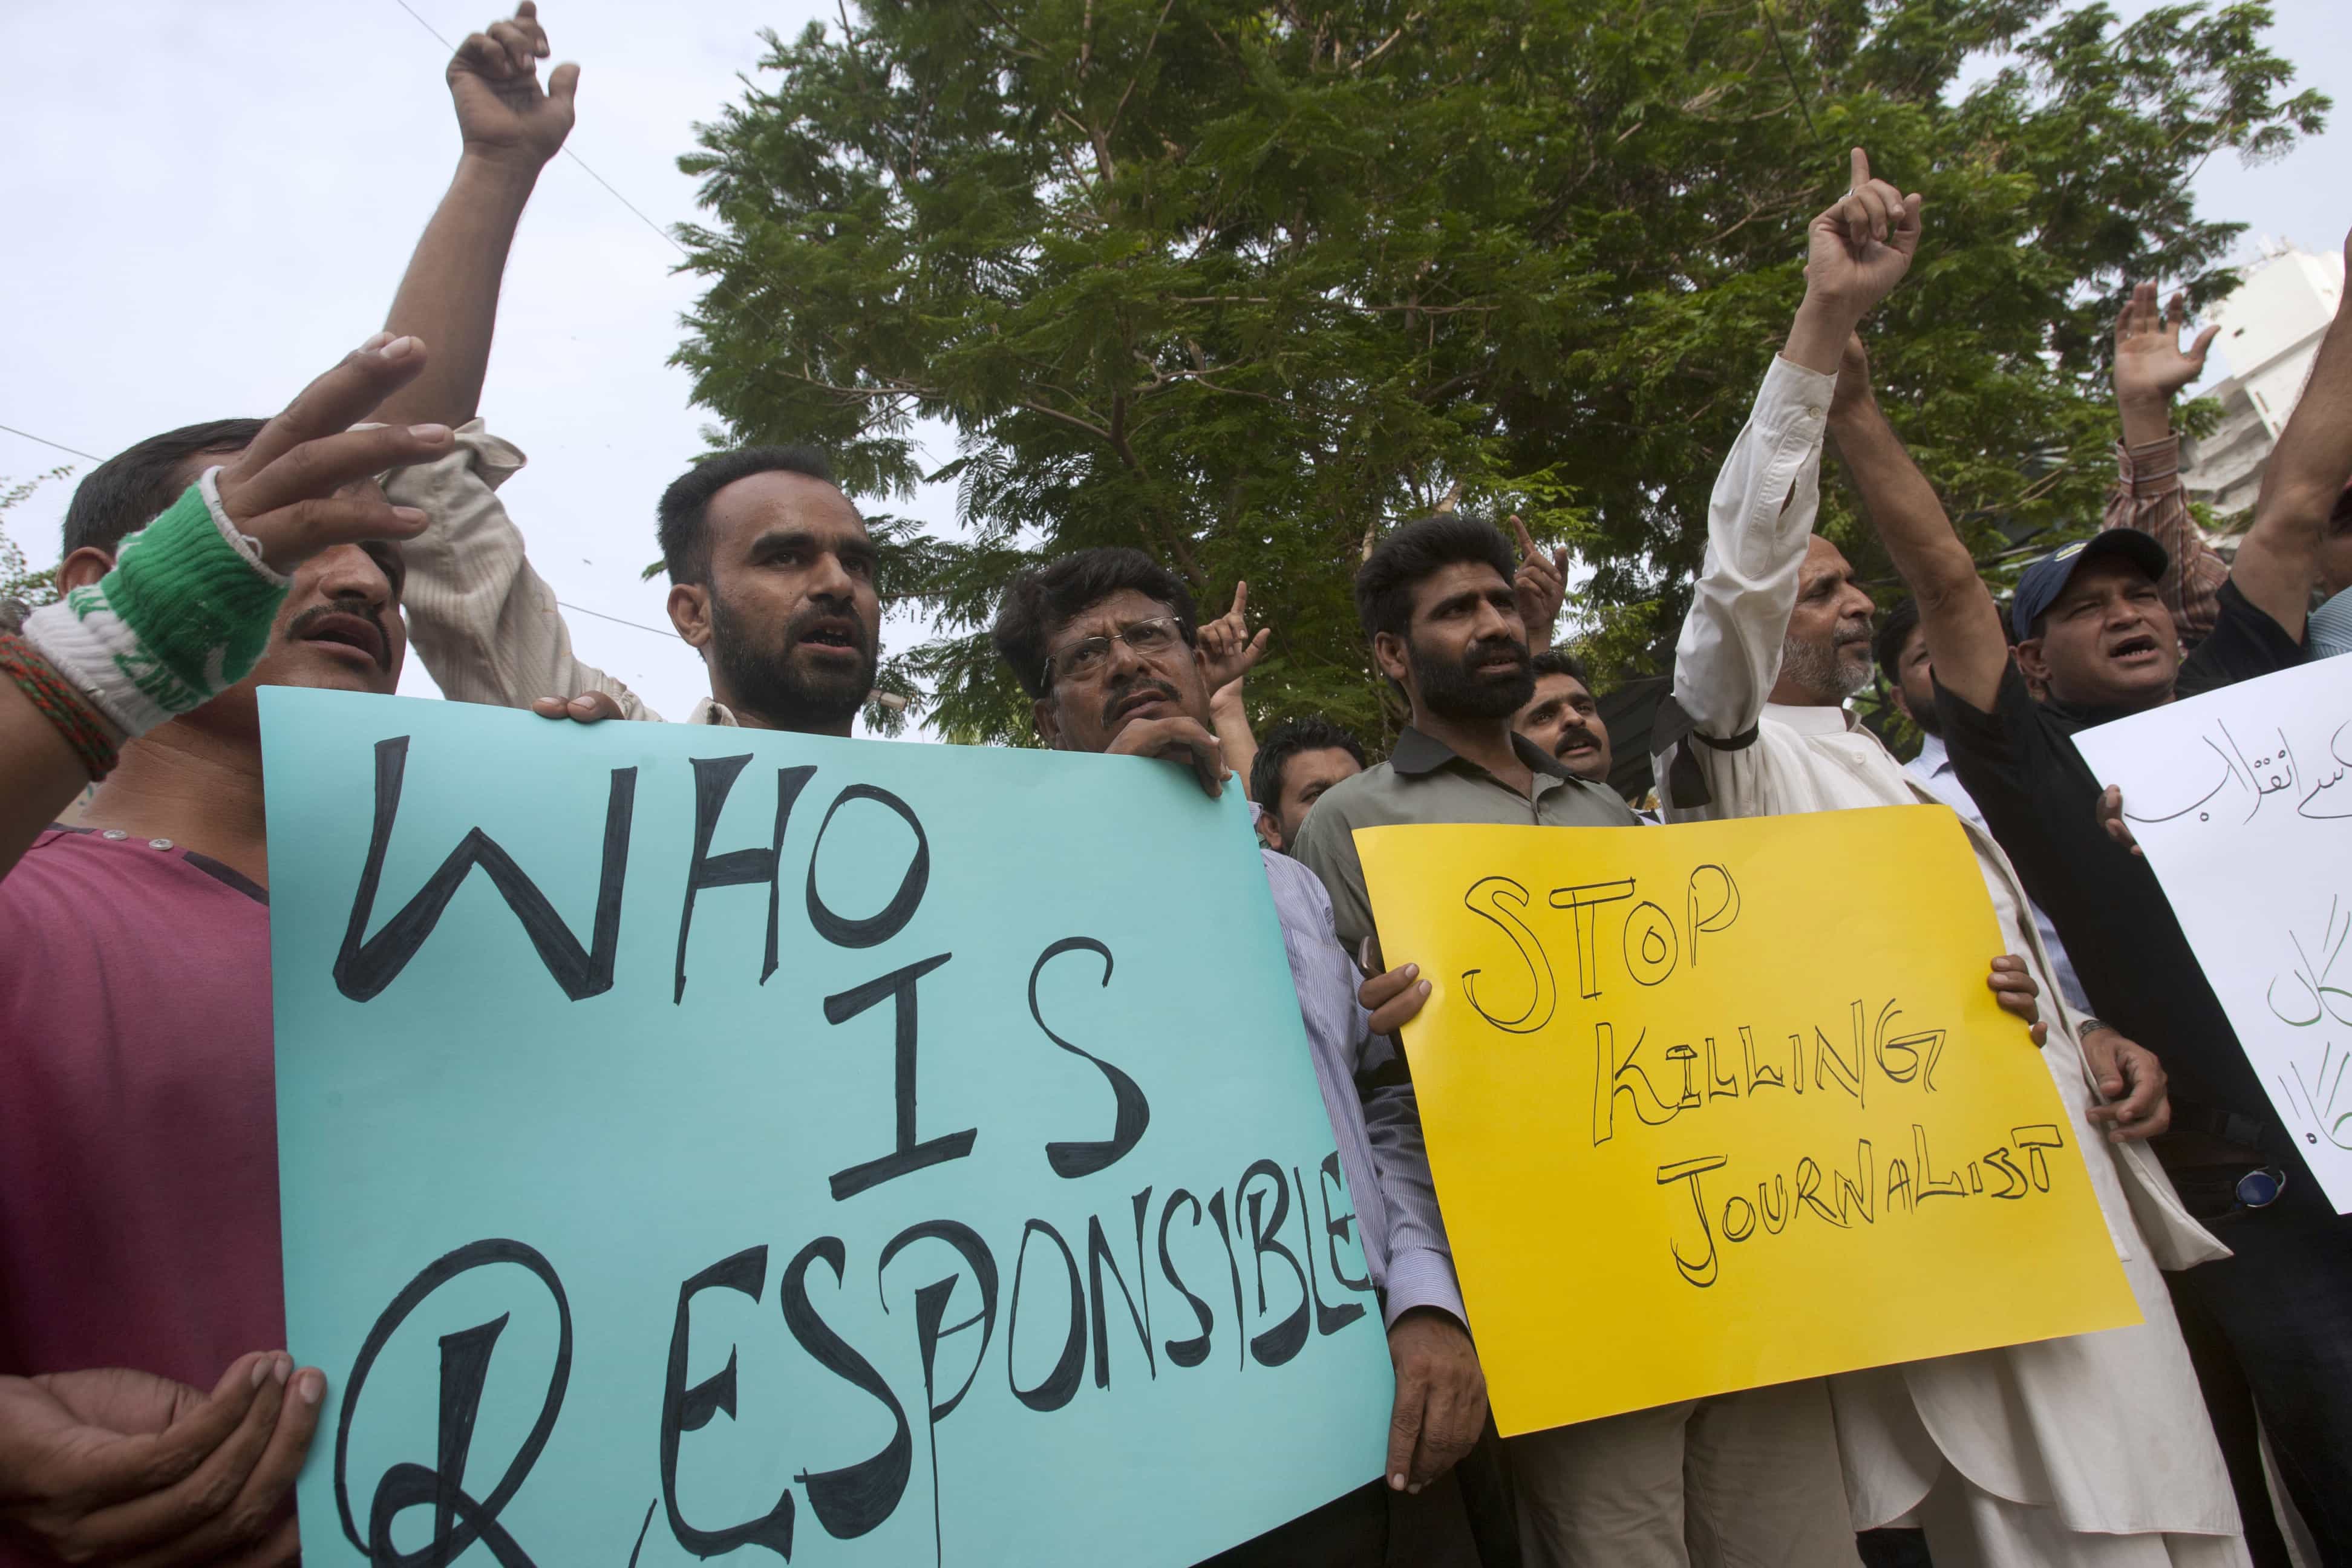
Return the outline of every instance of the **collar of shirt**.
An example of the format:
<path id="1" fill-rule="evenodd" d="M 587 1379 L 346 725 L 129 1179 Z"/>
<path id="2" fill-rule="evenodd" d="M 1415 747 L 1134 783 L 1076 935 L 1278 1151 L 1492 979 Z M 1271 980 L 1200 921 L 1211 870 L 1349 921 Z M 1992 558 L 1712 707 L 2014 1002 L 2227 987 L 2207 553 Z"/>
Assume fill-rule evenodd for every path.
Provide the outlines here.
<path id="1" fill-rule="evenodd" d="M 1955 772 L 1943 739 L 1939 735 L 1924 734 L 1921 748 L 1916 760 L 1919 767 L 1931 776 Z"/>
<path id="2" fill-rule="evenodd" d="M 1456 763 L 1491 778 L 1486 770 L 1461 756 L 1450 747 L 1409 724 L 1402 731 L 1389 759 L 1395 773 L 1407 777 L 1423 776 Z M 1509 735 L 1516 755 L 1535 772 L 1562 782 L 1587 783 L 1516 731 Z"/>
<path id="3" fill-rule="evenodd" d="M 1786 705 L 1768 702 L 1764 710 L 1764 717 L 1806 735 L 1839 735 L 1851 732 L 1857 725 L 1851 712 L 1842 705 Z"/>
<path id="4" fill-rule="evenodd" d="M 741 727 L 730 710 L 709 696 L 698 700 L 688 722 L 725 727 Z"/>

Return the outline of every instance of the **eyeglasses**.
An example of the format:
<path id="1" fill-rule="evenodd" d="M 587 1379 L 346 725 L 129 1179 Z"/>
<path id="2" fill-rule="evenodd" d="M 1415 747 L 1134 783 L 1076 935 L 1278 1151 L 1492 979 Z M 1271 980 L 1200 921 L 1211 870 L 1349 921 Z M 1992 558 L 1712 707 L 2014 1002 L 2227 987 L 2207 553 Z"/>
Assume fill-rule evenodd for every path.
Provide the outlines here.
<path id="1" fill-rule="evenodd" d="M 1181 626 L 1173 617 L 1155 617 L 1130 624 L 1114 634 L 1087 637 L 1049 654 L 1047 670 L 1050 679 L 1056 680 L 1083 680 L 1099 672 L 1109 659 L 1113 642 L 1122 642 L 1136 655 L 1148 658 L 1167 652 L 1183 641 Z"/>

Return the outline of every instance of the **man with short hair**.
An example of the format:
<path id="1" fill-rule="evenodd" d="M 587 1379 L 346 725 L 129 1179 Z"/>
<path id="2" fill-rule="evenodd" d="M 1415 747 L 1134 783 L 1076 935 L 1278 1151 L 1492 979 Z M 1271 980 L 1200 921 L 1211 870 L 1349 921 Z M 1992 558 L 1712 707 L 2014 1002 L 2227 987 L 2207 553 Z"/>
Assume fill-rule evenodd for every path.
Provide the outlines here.
<path id="1" fill-rule="evenodd" d="M 1331 786 L 1363 771 L 1368 763 L 1362 744 L 1347 731 L 1318 716 L 1287 721 L 1275 727 L 1256 752 L 1249 773 L 1250 797 L 1260 807 L 1259 834 L 1266 847 L 1286 851 L 1295 842 L 1310 808 Z"/>
<path id="2" fill-rule="evenodd" d="M 370 474 L 449 449 L 446 426 L 346 430 L 426 361 L 421 343 L 379 335 L 314 383 L 278 419 L 196 425 L 142 442 L 91 471 L 68 510 L 60 603 L 37 610 L 0 648 L 0 1037 L 8 1051 L 8 1093 L 0 1096 L 0 1565 L 102 1562 L 278 1564 L 299 1560 L 289 1493 L 318 1417 L 325 1379 L 274 1347 L 284 1344 L 258 686 L 278 684 L 387 694 L 395 689 L 403 649 L 400 544 L 425 519 L 388 506 Z M 102 776 L 78 828 L 50 826 L 58 811 Z"/>
<path id="3" fill-rule="evenodd" d="M 553 592 L 529 565 L 522 539 L 495 493 L 525 462 L 520 450 L 488 432 L 478 418 L 508 247 L 541 167 L 559 151 L 572 124 L 577 68 L 559 67 L 542 88 L 536 64 L 550 49 L 529 0 L 515 16 L 460 48 L 446 72 L 463 142 L 457 172 L 404 274 L 386 325 L 435 343 L 435 365 L 387 405 L 388 421 L 431 420 L 457 427 L 457 447 L 442 459 L 396 475 L 391 493 L 434 519 L 426 534 L 409 548 L 408 614 L 418 655 L 447 697 L 574 718 L 660 719 L 621 681 L 577 659 Z M 657 508 L 657 533 L 671 583 L 667 609 L 675 628 L 709 665 L 712 695 L 696 704 L 689 721 L 847 735 L 873 688 L 881 636 L 876 544 L 820 452 L 766 445 L 707 457 L 669 485 Z"/>
<path id="4" fill-rule="evenodd" d="M 1398 1381 L 1386 1475 L 1389 1489 L 1419 1491 L 1468 1452 L 1486 1417 L 1486 1395 L 1435 1205 L 1410 1085 L 1378 1091 L 1360 1104 L 1355 1080 L 1387 1055 L 1386 1037 L 1417 1014 L 1431 987 L 1408 968 L 1363 984 L 1332 935 L 1330 910 L 1312 875 L 1272 849 L 1262 851 L 1325 1103 L 1356 1203 L 1364 1253 L 1381 1296 Z M 1031 696 L 1039 737 L 1057 750 L 1163 759 L 1187 767 L 1213 797 L 1227 781 L 1221 745 L 1210 726 L 1210 689 L 1199 648 L 1194 601 L 1182 581 L 1136 550 L 1087 549 L 1024 573 L 1007 589 L 992 631 L 997 652 Z M 1387 1507 L 1377 1482 L 1214 1560 L 1223 1568 L 1301 1564 L 1378 1564 L 1387 1539 Z"/>
<path id="5" fill-rule="evenodd" d="M 1885 614 L 1873 643 L 1879 669 L 1886 679 L 1891 703 L 1922 731 L 1921 751 L 1904 769 L 1922 788 L 1984 831 L 1983 815 L 1960 784 L 1943 741 L 1934 700 L 1934 676 L 1916 600 L 1906 597 Z M 2032 917 L 2049 959 L 2053 977 L 2064 999 L 2079 1012 L 2088 1016 L 2091 1009 L 2053 923 L 2038 905 L 2032 905 Z"/>
<path id="6" fill-rule="evenodd" d="M 1579 658 L 1562 648 L 1549 647 L 1535 654 L 1530 662 L 1535 693 L 1513 720 L 1513 728 L 1554 757 L 1578 776 L 1597 784 L 1608 784 L 1613 760 L 1610 733 L 1600 711 L 1588 668 Z"/>
<path id="7" fill-rule="evenodd" d="M 1410 704 L 1411 716 L 1387 761 L 1330 788 L 1307 818 L 1294 850 L 1321 879 L 1332 900 L 1340 940 L 1355 952 L 1376 934 L 1352 835 L 1358 827 L 1411 822 L 1486 822 L 1549 826 L 1629 826 L 1636 819 L 1614 792 L 1580 776 L 1510 726 L 1534 689 L 1526 627 L 1512 584 L 1519 563 L 1492 522 L 1444 511 L 1405 523 L 1381 540 L 1356 575 L 1357 609 L 1381 672 Z"/>
<path id="8" fill-rule="evenodd" d="M 1853 377 L 1841 374 L 1839 440 L 1892 558 L 1920 599 L 1945 738 L 1958 774 L 2033 895 L 2063 932 L 2091 1004 L 2118 1028 L 2162 1047 L 2176 1084 L 2175 1133 L 2158 1151 L 2190 1211 L 2215 1225 L 2235 1256 L 2184 1273 L 2179 1284 L 2221 1327 L 2245 1373 L 2284 1480 L 2327 1561 L 2352 1560 L 2352 1221 L 2335 1213 L 2273 1108 L 2151 870 L 2104 829 L 2099 814 L 2120 809 L 2074 748 L 2084 727 L 2301 663 L 2305 613 L 2332 512 L 2352 472 L 2352 325 L 2341 310 L 2322 338 L 2302 396 L 2268 460 L 2252 521 L 2212 597 L 2213 623 L 2185 661 L 2164 592 L 2172 562 L 2159 542 L 2132 528 L 2113 528 L 2037 561 L 2021 574 L 2009 618 L 2019 637 L 2016 673 L 2004 652 L 2000 614 L 1941 507 L 1870 396 L 1860 344 L 1848 348 Z M 2048 700 L 2032 700 L 2023 677 L 2046 681 Z"/>
<path id="9" fill-rule="evenodd" d="M 2037 1036 L 2144 1321 L 2140 1326 L 1843 1374 L 1828 1380 L 1854 1528 L 1921 1525 L 1937 1563 L 2043 1568 L 2122 1563 L 2244 1563 L 2236 1509 L 2156 1262 L 2182 1266 L 2221 1251 L 2188 1216 L 2139 1142 L 2164 1128 L 2164 1075 L 2153 1058 L 2110 1029 L 2075 1019 L 2053 998 Z M 1861 464 L 1840 413 L 1860 392 L 1839 366 L 1855 326 L 1904 277 L 1920 237 L 1920 200 L 1871 176 L 1865 154 L 1853 150 L 1850 192 L 1810 225 L 1806 294 L 1714 489 L 1704 564 L 1677 646 L 1673 697 L 1681 720 L 1662 725 L 1654 764 L 1672 821 L 1912 805 L 1932 800 L 1843 705 L 1870 679 L 1873 604 L 1841 550 L 1811 531 L 1819 508 L 1818 468 L 1825 419 L 1834 424 L 1850 468 Z M 2023 969 L 2042 995 L 2053 995 L 2042 950 L 2023 918 L 2027 900 L 2000 847 L 1963 821 L 2009 953 L 1995 965 Z M 2102 1105 L 2087 1090 L 2084 1047 L 2095 1059 Z M 1865 482 L 1871 515 L 1899 503 Z M 2085 1125 L 2111 1129 L 2109 1139 L 2084 1138 Z"/>

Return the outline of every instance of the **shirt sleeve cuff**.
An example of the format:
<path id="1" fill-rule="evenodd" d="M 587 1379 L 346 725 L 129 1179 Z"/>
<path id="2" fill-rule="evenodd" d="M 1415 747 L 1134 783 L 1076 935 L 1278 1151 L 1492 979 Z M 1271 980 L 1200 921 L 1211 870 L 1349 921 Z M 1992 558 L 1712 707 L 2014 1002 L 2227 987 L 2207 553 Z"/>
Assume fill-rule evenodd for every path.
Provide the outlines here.
<path id="1" fill-rule="evenodd" d="M 2177 435 L 2131 447 L 2119 441 L 2116 445 L 2119 478 L 2126 485 L 2156 481 L 2174 477 L 2179 471 L 2179 439 Z"/>
<path id="2" fill-rule="evenodd" d="M 1811 370 L 1776 353 L 1759 390 L 1754 409 L 1759 415 L 1769 409 L 1799 408 L 1823 418 L 1836 390 L 1837 375 Z"/>
<path id="3" fill-rule="evenodd" d="M 1467 1328 L 1467 1320 L 1453 1266 L 1447 1254 L 1432 1247 L 1411 1247 L 1390 1258 L 1386 1277 L 1385 1324 L 1391 1327 L 1405 1311 L 1417 1308 L 1434 1308 L 1447 1312 Z"/>

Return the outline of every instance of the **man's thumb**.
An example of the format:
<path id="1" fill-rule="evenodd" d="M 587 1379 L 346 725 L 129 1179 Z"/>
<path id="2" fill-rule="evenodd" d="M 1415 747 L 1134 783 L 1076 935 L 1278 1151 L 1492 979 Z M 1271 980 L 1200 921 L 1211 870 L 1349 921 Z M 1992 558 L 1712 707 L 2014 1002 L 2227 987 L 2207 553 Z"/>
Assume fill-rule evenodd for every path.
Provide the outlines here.
<path id="1" fill-rule="evenodd" d="M 550 97 L 568 102 L 573 101 L 582 68 L 575 63 L 565 63 L 557 67 L 549 78 L 548 89 Z"/>

